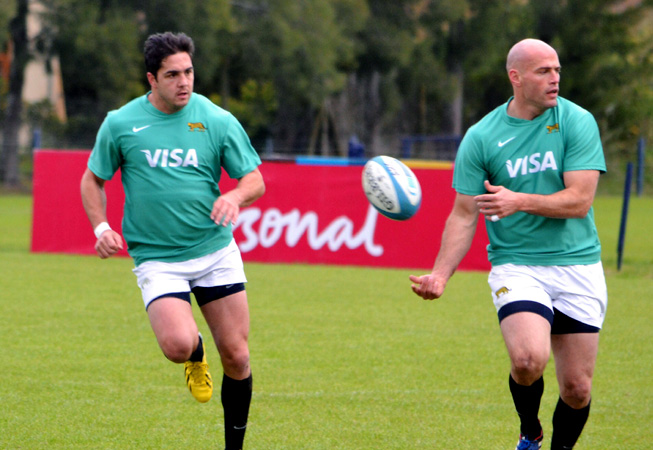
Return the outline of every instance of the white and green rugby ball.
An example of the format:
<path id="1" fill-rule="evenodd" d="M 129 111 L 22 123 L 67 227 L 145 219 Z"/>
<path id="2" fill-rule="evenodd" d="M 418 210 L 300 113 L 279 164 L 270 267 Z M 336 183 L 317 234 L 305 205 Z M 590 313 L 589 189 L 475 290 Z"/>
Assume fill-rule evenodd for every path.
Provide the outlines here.
<path id="1" fill-rule="evenodd" d="M 401 221 L 411 218 L 418 210 L 421 204 L 422 195 L 420 184 L 414 173 L 403 162 L 388 156 L 377 156 L 366 162 L 362 174 L 362 184 L 365 195 L 373 207 L 380 213 L 388 218 Z"/>

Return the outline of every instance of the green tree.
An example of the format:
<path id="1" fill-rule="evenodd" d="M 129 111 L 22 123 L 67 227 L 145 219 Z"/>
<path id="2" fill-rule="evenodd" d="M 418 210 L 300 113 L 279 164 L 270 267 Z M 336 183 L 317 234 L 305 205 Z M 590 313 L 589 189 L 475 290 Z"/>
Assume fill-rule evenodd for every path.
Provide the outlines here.
<path id="1" fill-rule="evenodd" d="M 11 20 L 9 24 L 10 35 L 13 43 L 13 59 L 10 71 L 9 87 L 3 131 L 2 151 L 0 155 L 0 180 L 6 187 L 15 188 L 20 186 L 19 167 L 19 155 L 18 134 L 22 121 L 22 91 L 24 80 L 24 70 L 30 57 L 28 47 L 27 26 L 28 0 L 18 0 L 16 14 Z"/>
<path id="2" fill-rule="evenodd" d="M 305 0 L 213 0 L 205 2 L 180 2 L 171 0 L 42 0 L 51 13 L 49 29 L 54 33 L 54 50 L 61 58 L 69 122 L 56 130 L 66 137 L 59 145 L 89 147 L 106 112 L 147 91 L 141 50 L 145 37 L 154 32 L 183 31 L 195 39 L 196 90 L 238 114 L 259 149 L 265 140 L 273 139 L 278 150 L 300 153 L 345 154 L 349 138 L 355 135 L 367 146 L 368 154 L 397 151 L 401 134 L 459 134 L 512 94 L 505 72 L 505 57 L 512 44 L 528 36 L 543 39 L 558 49 L 563 67 L 562 94 L 593 112 L 599 121 L 609 156 L 616 160 L 632 154 L 639 135 L 651 140 L 652 92 L 652 1 L 618 2 L 611 0 L 586 0 L 539 2 L 532 0 Z M 24 0 L 0 5 L 0 18 L 5 24 Z M 4 125 L 16 107 L 8 95 L 0 99 Z"/>
<path id="3" fill-rule="evenodd" d="M 143 92 L 143 65 L 139 50 L 139 22 L 134 11 L 125 5 L 83 0 L 55 0 L 48 2 L 50 23 L 57 31 L 55 50 L 60 56 L 67 112 L 69 119 L 66 127 L 69 138 L 65 144 L 74 147 L 87 147 L 92 144 L 99 125 L 108 111 L 114 109 Z"/>
<path id="4" fill-rule="evenodd" d="M 260 82 L 272 81 L 278 100 L 278 112 L 271 131 L 281 146 L 287 148 L 302 147 L 312 153 L 320 140 L 323 154 L 337 146 L 338 137 L 332 125 L 330 102 L 333 96 L 344 89 L 346 78 L 346 68 L 355 64 L 355 34 L 364 22 L 367 10 L 365 2 L 361 0 L 278 0 L 263 4 L 256 9 L 241 8 L 237 13 L 242 27 L 235 40 L 241 50 L 239 62 L 246 79 L 254 79 Z"/>
<path id="5" fill-rule="evenodd" d="M 89 147 L 93 143 L 96 132 L 107 112 L 144 93 L 148 88 L 142 54 L 144 40 L 149 34 L 164 31 L 185 32 L 193 38 L 196 44 L 194 63 L 197 67 L 196 89 L 209 95 L 213 92 L 212 83 L 221 61 L 219 57 L 225 53 L 217 36 L 221 31 L 233 27 L 228 1 L 192 2 L 181 2 L 165 0 L 147 0 L 135 1 L 119 0 L 98 2 L 93 0 L 49 0 L 50 21 L 57 30 L 56 49 L 61 58 L 69 121 L 66 134 L 72 138 L 66 144 L 78 147 Z"/>
<path id="6" fill-rule="evenodd" d="M 462 120 L 464 41 L 463 25 L 470 15 L 469 2 L 456 0 L 436 2 L 425 0 L 407 0 L 396 2 L 370 1 L 371 16 L 361 37 L 363 51 L 359 58 L 360 62 L 356 77 L 360 90 L 366 93 L 367 103 L 360 122 L 365 126 L 360 133 L 373 153 L 386 150 L 389 136 L 382 130 L 391 130 L 391 134 L 423 134 L 460 133 Z M 396 142 L 389 144 L 398 147 Z"/>
<path id="7" fill-rule="evenodd" d="M 465 22 L 464 37 L 465 102 L 463 120 L 465 128 L 476 122 L 484 115 L 507 100 L 512 93 L 505 68 L 507 53 L 516 42 L 527 37 L 537 37 L 534 32 L 535 17 L 531 9 L 531 2 L 519 0 L 470 0 L 471 13 L 469 19 Z"/>
<path id="8" fill-rule="evenodd" d="M 624 158 L 635 159 L 636 141 L 641 137 L 652 138 L 651 119 L 653 115 L 653 31 L 650 25 L 653 18 L 651 7 L 644 2 L 631 8 L 620 9 L 612 2 L 605 0 L 578 0 L 566 3 L 553 12 L 558 14 L 548 20 L 546 28 L 553 45 L 558 48 L 563 66 L 561 89 L 563 95 L 577 101 L 595 115 L 601 127 L 608 163 L 615 169 Z M 576 20 L 581 14 L 585 20 Z"/>
<path id="9" fill-rule="evenodd" d="M 196 49 L 193 62 L 196 69 L 196 75 L 195 86 L 197 91 L 208 96 L 217 92 L 215 81 L 221 73 L 221 67 L 232 52 L 230 45 L 229 38 L 235 31 L 238 24 L 232 16 L 230 1 L 222 0 L 183 2 L 176 0 L 141 0 L 133 3 L 133 8 L 142 19 L 140 38 L 138 43 L 141 50 L 145 38 L 151 34 L 169 31 L 174 32 L 184 32 L 194 40 Z"/>

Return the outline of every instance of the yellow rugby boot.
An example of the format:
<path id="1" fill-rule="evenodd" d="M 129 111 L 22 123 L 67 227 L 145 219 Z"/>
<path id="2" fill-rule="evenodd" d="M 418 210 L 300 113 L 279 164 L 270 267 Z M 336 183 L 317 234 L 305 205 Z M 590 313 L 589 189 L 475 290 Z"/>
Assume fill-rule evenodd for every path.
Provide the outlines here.
<path id="1" fill-rule="evenodd" d="M 203 354 L 202 361 L 187 361 L 184 363 L 185 369 L 186 382 L 189 389 L 194 398 L 199 402 L 203 403 L 208 402 L 211 398 L 213 390 L 213 384 L 211 376 L 209 372 L 209 366 L 206 359 L 205 349 L 203 340 L 200 334 L 200 339 L 202 343 Z"/>

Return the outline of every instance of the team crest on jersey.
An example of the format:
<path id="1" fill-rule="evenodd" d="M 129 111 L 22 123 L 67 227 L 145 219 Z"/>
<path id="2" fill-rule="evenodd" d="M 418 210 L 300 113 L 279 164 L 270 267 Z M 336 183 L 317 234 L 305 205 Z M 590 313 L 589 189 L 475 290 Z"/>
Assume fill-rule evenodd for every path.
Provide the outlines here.
<path id="1" fill-rule="evenodd" d="M 554 132 L 559 132 L 559 124 L 557 123 L 553 125 L 548 125 L 546 126 L 548 133 L 546 134 L 550 134 Z"/>
<path id="2" fill-rule="evenodd" d="M 190 133 L 191 132 L 196 131 L 204 132 L 208 130 L 207 129 L 202 122 L 189 122 L 188 124 Z"/>

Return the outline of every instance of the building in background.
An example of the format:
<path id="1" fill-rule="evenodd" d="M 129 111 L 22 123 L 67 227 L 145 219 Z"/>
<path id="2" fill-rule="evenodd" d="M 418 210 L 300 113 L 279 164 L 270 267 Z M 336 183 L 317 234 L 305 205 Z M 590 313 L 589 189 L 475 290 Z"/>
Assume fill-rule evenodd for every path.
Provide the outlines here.
<path id="1" fill-rule="evenodd" d="M 51 109 L 51 113 L 63 123 L 67 119 L 60 61 L 58 56 L 52 53 L 52 47 L 54 36 L 52 30 L 44 26 L 42 15 L 47 11 L 41 1 L 30 1 L 27 19 L 27 33 L 30 58 L 24 72 L 24 80 L 22 90 L 22 99 L 24 105 L 23 116 L 30 105 L 46 103 Z M 0 53 L 0 75 L 3 81 L 3 89 L 8 89 L 10 72 L 13 56 L 13 45 L 10 40 L 4 53 Z M 20 148 L 29 147 L 32 143 L 34 130 L 31 129 L 29 124 L 24 122 L 20 128 L 18 141 Z"/>
<path id="2" fill-rule="evenodd" d="M 27 21 L 27 29 L 30 46 L 30 52 L 32 57 L 25 70 L 25 79 L 22 94 L 23 100 L 28 104 L 32 104 L 47 100 L 51 106 L 54 114 L 62 122 L 66 122 L 66 111 L 60 62 L 59 57 L 51 52 L 54 35 L 44 27 L 41 18 L 46 9 L 40 1 L 31 1 Z"/>

